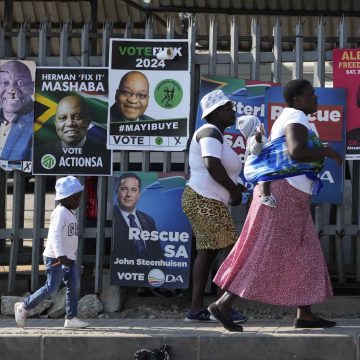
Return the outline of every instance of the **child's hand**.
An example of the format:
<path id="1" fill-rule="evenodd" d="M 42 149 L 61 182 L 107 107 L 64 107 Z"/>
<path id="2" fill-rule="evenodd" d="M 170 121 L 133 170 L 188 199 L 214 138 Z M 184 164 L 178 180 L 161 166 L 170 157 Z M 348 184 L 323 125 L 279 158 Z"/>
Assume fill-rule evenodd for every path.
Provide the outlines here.
<path id="1" fill-rule="evenodd" d="M 68 256 L 61 256 L 57 258 L 61 264 L 62 265 L 66 266 L 70 266 L 71 264 L 71 260 L 66 257 Z"/>
<path id="2" fill-rule="evenodd" d="M 261 143 L 262 141 L 262 135 L 261 131 L 257 130 L 256 130 L 255 134 L 255 138 L 256 142 Z"/>

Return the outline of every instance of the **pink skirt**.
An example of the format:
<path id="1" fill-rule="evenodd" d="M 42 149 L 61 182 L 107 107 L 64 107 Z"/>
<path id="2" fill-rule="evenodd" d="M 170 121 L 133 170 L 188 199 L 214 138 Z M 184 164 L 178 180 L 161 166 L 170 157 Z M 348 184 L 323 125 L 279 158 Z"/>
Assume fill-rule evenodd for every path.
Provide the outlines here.
<path id="1" fill-rule="evenodd" d="M 276 305 L 291 306 L 309 305 L 322 302 L 332 295 L 332 287 L 318 236 L 310 212 L 310 195 L 294 188 L 285 180 L 278 180 L 271 183 L 271 191 L 278 201 L 278 208 L 272 208 L 260 203 L 258 185 L 254 191 L 254 197 L 241 234 L 229 255 L 221 265 L 213 281 L 219 286 L 243 298 Z"/>

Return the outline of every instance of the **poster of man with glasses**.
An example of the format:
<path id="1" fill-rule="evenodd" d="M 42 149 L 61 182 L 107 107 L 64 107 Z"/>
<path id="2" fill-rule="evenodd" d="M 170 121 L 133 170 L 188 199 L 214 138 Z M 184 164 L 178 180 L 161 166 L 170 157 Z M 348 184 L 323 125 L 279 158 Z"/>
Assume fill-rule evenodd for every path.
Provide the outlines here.
<path id="1" fill-rule="evenodd" d="M 166 40 L 159 42 L 159 40 L 141 40 L 111 39 L 110 48 L 109 82 L 108 143 L 108 148 L 116 150 L 147 150 L 180 151 L 185 150 L 189 132 L 190 86 L 189 49 L 187 40 Z"/>

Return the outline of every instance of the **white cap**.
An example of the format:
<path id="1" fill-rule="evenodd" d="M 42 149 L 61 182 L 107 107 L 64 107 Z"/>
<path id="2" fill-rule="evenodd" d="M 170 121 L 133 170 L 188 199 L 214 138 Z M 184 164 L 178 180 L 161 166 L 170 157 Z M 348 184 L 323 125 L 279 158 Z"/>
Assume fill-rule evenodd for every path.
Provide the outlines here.
<path id="1" fill-rule="evenodd" d="M 215 90 L 207 94 L 201 99 L 200 103 L 202 110 L 202 119 L 204 118 L 213 111 L 217 108 L 229 102 L 233 103 L 234 106 L 236 103 L 232 101 L 226 96 L 222 90 Z"/>
<path id="2" fill-rule="evenodd" d="M 77 178 L 73 176 L 66 176 L 68 177 L 63 177 L 57 180 L 56 183 L 55 187 L 56 193 L 55 200 L 60 200 L 68 197 L 72 195 L 80 192 L 84 190 L 84 186 L 82 185 L 81 184 Z"/>
<path id="3" fill-rule="evenodd" d="M 245 115 L 237 118 L 236 122 L 236 126 L 238 130 L 240 130 L 244 137 L 247 139 L 255 134 L 256 129 L 261 125 L 261 122 L 259 118 L 253 115 Z"/>

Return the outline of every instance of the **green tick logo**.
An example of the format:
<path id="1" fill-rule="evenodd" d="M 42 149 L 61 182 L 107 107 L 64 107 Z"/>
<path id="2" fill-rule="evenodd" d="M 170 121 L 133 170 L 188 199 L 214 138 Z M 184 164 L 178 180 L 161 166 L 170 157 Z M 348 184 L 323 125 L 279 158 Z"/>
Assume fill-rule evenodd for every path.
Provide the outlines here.
<path id="1" fill-rule="evenodd" d="M 182 99 L 183 95 L 183 91 L 180 84 L 176 81 L 172 79 L 165 79 L 158 84 L 155 89 L 154 94 L 155 99 L 158 105 L 166 109 L 170 109 L 174 108 L 179 105 Z"/>
<path id="2" fill-rule="evenodd" d="M 45 154 L 41 159 L 41 164 L 44 168 L 49 170 L 50 169 L 54 168 L 56 164 L 56 160 L 54 156 L 50 154 Z"/>
<path id="3" fill-rule="evenodd" d="M 162 145 L 163 143 L 163 138 L 161 137 L 156 137 L 155 142 L 157 145 Z"/>

